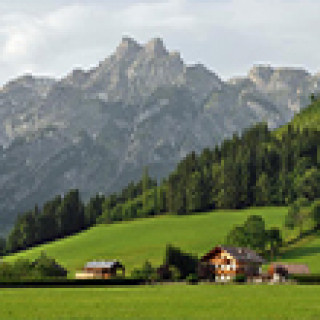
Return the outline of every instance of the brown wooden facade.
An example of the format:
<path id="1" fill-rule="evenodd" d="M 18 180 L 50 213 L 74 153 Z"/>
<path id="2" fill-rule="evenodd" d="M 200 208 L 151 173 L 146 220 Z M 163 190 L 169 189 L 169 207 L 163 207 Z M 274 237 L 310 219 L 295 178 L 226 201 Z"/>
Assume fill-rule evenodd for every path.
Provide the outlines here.
<path id="1" fill-rule="evenodd" d="M 211 270 L 214 270 L 215 276 L 216 281 L 229 281 L 233 279 L 237 274 L 241 274 L 252 277 L 260 275 L 261 271 L 261 265 L 264 260 L 260 257 L 253 251 L 246 248 L 224 247 L 220 246 L 216 247 L 203 257 L 202 256 L 201 262 L 215 267 Z"/>
<path id="2" fill-rule="evenodd" d="M 90 262 L 86 264 L 82 271 L 76 273 L 76 278 L 81 279 L 108 279 L 114 277 L 119 274 L 119 270 L 122 276 L 126 275 L 125 274 L 125 268 L 120 262 L 116 261 L 109 262 L 105 261 L 93 261 L 95 262 Z"/>
<path id="3" fill-rule="evenodd" d="M 84 272 L 89 274 L 93 274 L 94 278 L 98 278 L 105 279 L 111 278 L 117 275 L 117 269 L 113 268 L 112 269 L 108 268 L 84 268 L 83 270 Z"/>

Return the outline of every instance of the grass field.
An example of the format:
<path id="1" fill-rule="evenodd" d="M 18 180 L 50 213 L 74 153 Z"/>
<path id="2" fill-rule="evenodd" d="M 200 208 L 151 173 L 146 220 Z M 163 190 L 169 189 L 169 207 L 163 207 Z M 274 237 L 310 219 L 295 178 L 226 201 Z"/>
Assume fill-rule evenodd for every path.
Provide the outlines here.
<path id="1" fill-rule="evenodd" d="M 0 289 L 0 318 L 8 320 L 15 319 L 30 319 L 34 320 L 41 319 L 57 319 L 61 320 L 68 319 L 118 319 L 144 319 L 148 320 L 165 319 L 179 320 L 198 319 L 223 319 L 268 320 L 273 319 L 300 320 L 319 319 L 320 311 L 319 297 L 320 293 L 320 286 L 280 286 L 260 285 L 255 286 L 205 285 L 192 286 L 188 285 L 171 285 L 161 286 L 147 286 L 127 288 L 122 287 L 116 288 L 76 288 L 24 289 Z"/>
<path id="2" fill-rule="evenodd" d="M 309 266 L 310 272 L 315 273 L 320 273 L 320 231 L 315 235 L 310 236 L 300 241 L 295 245 L 291 247 L 288 251 L 284 253 L 280 260 L 287 261 L 294 263 L 306 264 Z"/>
<path id="3" fill-rule="evenodd" d="M 184 250 L 199 256 L 205 253 L 213 247 L 219 244 L 223 244 L 226 235 L 235 224 L 243 223 L 248 215 L 255 214 L 263 216 L 268 226 L 276 226 L 281 227 L 288 208 L 270 207 L 263 208 L 252 208 L 245 210 L 224 211 L 220 210 L 201 214 L 186 216 L 166 216 L 110 225 L 100 225 L 77 235 L 34 248 L 7 258 L 9 261 L 19 257 L 36 258 L 43 249 L 50 256 L 55 258 L 73 274 L 77 269 L 81 269 L 85 262 L 96 259 L 119 259 L 124 263 L 128 275 L 134 267 L 141 266 L 146 259 L 157 265 L 162 262 L 165 251 L 165 247 L 168 243 L 179 246 Z"/>

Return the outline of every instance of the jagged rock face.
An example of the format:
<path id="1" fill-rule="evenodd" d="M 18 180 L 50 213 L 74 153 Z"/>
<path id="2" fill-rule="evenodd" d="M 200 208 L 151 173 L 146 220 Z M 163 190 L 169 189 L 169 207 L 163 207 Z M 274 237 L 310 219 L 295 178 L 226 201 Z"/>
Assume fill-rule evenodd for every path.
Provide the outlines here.
<path id="1" fill-rule="evenodd" d="M 30 122 L 34 122 L 38 108 L 50 90 L 55 81 L 55 80 L 43 78 L 36 79 L 29 75 L 26 75 L 10 82 L 1 89 L 0 90 L 0 145 L 8 145 L 16 136 L 25 134 L 28 128 L 33 128 L 35 123 L 31 124 Z"/>
<path id="2" fill-rule="evenodd" d="M 286 119 L 293 116 L 294 112 L 299 112 L 308 102 L 310 93 L 319 91 L 320 86 L 319 78 L 310 75 L 309 73 L 302 69 L 282 68 L 273 68 L 269 66 L 255 66 L 249 73 L 249 78 L 254 84 L 258 90 L 278 107 L 278 111 L 284 115 Z"/>
<path id="3" fill-rule="evenodd" d="M 223 139 L 259 121 L 265 121 L 274 128 L 290 120 L 294 113 L 307 105 L 310 93 L 320 91 L 320 75 L 313 76 L 303 70 L 286 68 L 273 68 L 269 66 L 256 66 L 244 77 L 224 82 L 215 74 L 202 65 L 185 65 L 178 52 L 168 52 L 161 39 L 153 39 L 144 46 L 125 36 L 112 55 L 100 63 L 97 67 L 87 71 L 75 70 L 66 77 L 59 80 L 24 76 L 8 83 L 0 91 L 0 229 L 11 224 L 17 212 L 31 208 L 36 202 L 40 204 L 57 194 L 61 194 L 71 188 L 80 188 L 85 199 L 97 192 L 113 192 L 141 176 L 143 166 L 148 165 L 152 174 L 159 178 L 168 174 L 179 160 L 192 150 L 200 151 L 205 147 L 212 147 Z"/>

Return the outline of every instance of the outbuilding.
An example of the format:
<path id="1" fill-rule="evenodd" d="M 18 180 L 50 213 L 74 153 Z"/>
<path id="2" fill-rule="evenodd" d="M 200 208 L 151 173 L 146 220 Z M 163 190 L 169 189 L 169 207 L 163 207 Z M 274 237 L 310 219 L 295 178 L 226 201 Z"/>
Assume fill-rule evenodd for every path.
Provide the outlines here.
<path id="1" fill-rule="evenodd" d="M 112 277 L 117 276 L 119 271 L 122 273 L 120 273 L 123 277 L 125 274 L 125 268 L 118 260 L 114 260 L 112 261 L 93 261 L 86 263 L 86 264 L 81 272 L 77 272 L 75 276 L 76 276 L 77 279 L 107 279 Z"/>
<path id="2" fill-rule="evenodd" d="M 309 274 L 310 272 L 308 266 L 304 264 L 290 264 L 284 263 L 278 262 L 280 263 L 273 263 L 269 266 L 268 270 L 268 274 L 271 279 L 275 282 L 281 282 L 286 281 L 289 275 L 302 274 Z"/>

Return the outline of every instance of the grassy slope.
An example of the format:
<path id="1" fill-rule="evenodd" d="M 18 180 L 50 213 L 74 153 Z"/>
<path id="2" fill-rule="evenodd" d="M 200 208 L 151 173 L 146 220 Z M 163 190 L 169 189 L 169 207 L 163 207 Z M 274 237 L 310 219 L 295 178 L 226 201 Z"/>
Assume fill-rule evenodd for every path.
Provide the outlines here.
<path id="1" fill-rule="evenodd" d="M 284 253 L 281 260 L 285 261 L 289 261 L 295 263 L 308 263 L 311 272 L 315 272 L 320 273 L 320 232 L 316 235 L 310 236 L 300 241 Z M 320 130 L 320 100 L 318 100 L 310 105 L 310 106 L 304 109 L 298 114 L 296 115 L 290 123 L 296 128 L 302 129 L 304 128 L 308 128 Z M 277 136 L 287 130 L 287 124 L 276 131 Z"/>
<path id="2" fill-rule="evenodd" d="M 87 319 L 144 319 L 148 320 L 165 319 L 180 320 L 197 319 L 201 320 L 208 319 L 231 319 L 236 320 L 240 319 L 253 320 L 257 319 L 264 320 L 275 319 L 306 320 L 319 319 L 320 309 L 319 300 L 320 286 L 270 286 L 266 285 L 256 286 L 201 285 L 197 286 L 178 285 L 164 286 L 124 288 L 88 288 L 12 289 L 0 289 L 0 299 L 1 319 L 49 319 Z"/>
<path id="3" fill-rule="evenodd" d="M 277 259 L 280 261 L 288 261 L 293 263 L 306 264 L 308 265 L 312 273 L 320 273 L 320 231 L 315 235 L 309 236 L 300 241 L 294 245 L 282 255 L 281 259 Z"/>
<path id="4" fill-rule="evenodd" d="M 160 264 L 163 258 L 166 244 L 170 243 L 196 255 L 202 255 L 214 246 L 223 243 L 226 233 L 236 224 L 243 223 L 247 216 L 253 214 L 263 215 L 268 226 L 282 226 L 288 208 L 277 208 L 268 207 L 264 208 L 253 208 L 245 210 L 224 211 L 220 210 L 208 213 L 186 216 L 164 216 L 110 225 L 99 225 L 77 235 L 34 248 L 5 259 L 11 260 L 17 257 L 26 257 L 32 259 L 38 256 L 43 249 L 48 255 L 54 257 L 72 273 L 77 269 L 81 269 L 86 261 L 102 259 L 120 259 L 125 265 L 129 273 L 135 267 L 140 265 L 147 259 L 156 264 Z"/>

